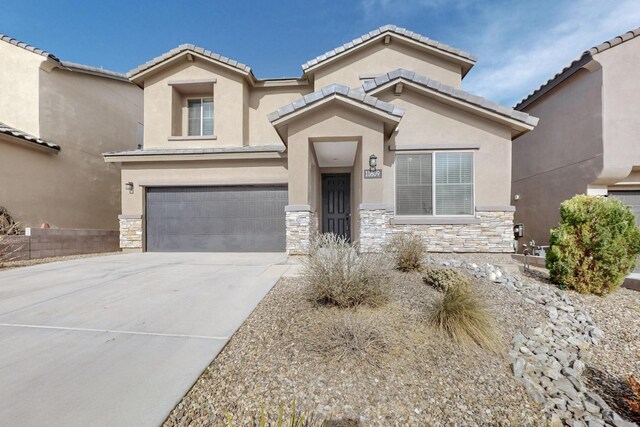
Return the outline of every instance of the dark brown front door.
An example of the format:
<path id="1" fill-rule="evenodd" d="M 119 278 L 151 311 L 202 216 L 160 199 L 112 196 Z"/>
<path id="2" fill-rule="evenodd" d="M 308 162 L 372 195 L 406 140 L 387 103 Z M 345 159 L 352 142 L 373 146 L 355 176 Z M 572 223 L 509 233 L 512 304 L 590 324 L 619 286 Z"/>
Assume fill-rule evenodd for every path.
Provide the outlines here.
<path id="1" fill-rule="evenodd" d="M 322 174 L 322 196 L 323 204 L 322 209 L 323 215 L 322 233 L 332 233 L 350 240 L 350 174 Z"/>

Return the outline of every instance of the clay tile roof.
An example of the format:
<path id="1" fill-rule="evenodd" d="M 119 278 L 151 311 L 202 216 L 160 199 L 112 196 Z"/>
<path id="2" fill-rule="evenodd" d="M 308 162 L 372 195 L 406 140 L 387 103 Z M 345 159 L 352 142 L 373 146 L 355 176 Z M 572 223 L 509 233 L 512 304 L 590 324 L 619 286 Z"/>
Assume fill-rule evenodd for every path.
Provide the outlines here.
<path id="1" fill-rule="evenodd" d="M 475 62 L 477 61 L 477 57 L 467 52 L 449 46 L 403 28 L 398 27 L 394 25 L 385 25 L 381 27 L 357 38 L 319 56 L 309 61 L 302 65 L 303 72 L 309 68 L 325 61 L 337 55 L 354 48 L 370 39 L 386 33 L 394 33 L 406 37 L 430 47 L 461 57 L 461 58 Z"/>
<path id="2" fill-rule="evenodd" d="M 52 54 L 39 48 L 29 45 L 4 34 L 0 34 L 0 40 L 4 41 L 29 51 L 52 59 L 59 62 L 58 58 Z"/>
<path id="3" fill-rule="evenodd" d="M 369 92 L 391 81 L 401 79 L 414 83 L 449 97 L 454 98 L 512 119 L 534 126 L 538 123 L 538 118 L 529 115 L 529 114 L 521 112 L 475 95 L 465 91 L 451 87 L 440 82 L 404 69 L 398 69 L 364 82 L 362 88 L 365 92 Z"/>
<path id="4" fill-rule="evenodd" d="M 127 73 L 126 75 L 130 78 L 146 70 L 171 58 L 185 51 L 191 51 L 207 57 L 219 62 L 235 68 L 246 73 L 250 73 L 252 72 L 251 68 L 247 65 L 225 57 L 218 54 L 192 44 L 183 44 L 135 68 Z"/>
<path id="5" fill-rule="evenodd" d="M 52 142 L 46 141 L 34 136 L 19 130 L 4 124 L 0 122 L 0 133 L 4 134 L 21 139 L 25 141 L 39 145 L 53 150 L 60 151 L 60 146 Z"/>
<path id="6" fill-rule="evenodd" d="M 308 94 L 301 98 L 291 103 L 281 107 L 267 116 L 269 121 L 273 122 L 294 112 L 304 108 L 326 98 L 334 96 L 342 96 L 353 100 L 359 103 L 365 104 L 381 111 L 395 116 L 401 118 L 404 114 L 404 110 L 393 105 L 368 95 L 360 89 L 351 89 L 347 86 L 336 84 L 331 84 L 315 92 Z"/>
<path id="7" fill-rule="evenodd" d="M 532 92 L 518 103 L 514 108 L 519 110 L 525 108 L 554 87 L 561 82 L 572 75 L 585 64 L 591 60 L 594 55 L 601 53 L 616 46 L 634 38 L 640 35 L 640 28 L 636 28 L 593 47 L 582 53 L 580 57 L 572 62 Z"/>

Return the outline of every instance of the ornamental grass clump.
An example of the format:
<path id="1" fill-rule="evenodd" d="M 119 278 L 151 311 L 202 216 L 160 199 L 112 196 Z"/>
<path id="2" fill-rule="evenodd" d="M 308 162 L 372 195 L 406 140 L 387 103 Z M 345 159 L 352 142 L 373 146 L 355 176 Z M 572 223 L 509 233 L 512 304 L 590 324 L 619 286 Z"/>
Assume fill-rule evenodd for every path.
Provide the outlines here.
<path id="1" fill-rule="evenodd" d="M 308 258 L 304 260 L 303 276 L 307 283 L 311 299 L 317 303 L 332 305 L 340 307 L 353 307 L 364 305 L 375 307 L 383 304 L 387 299 L 387 295 L 384 289 L 384 285 L 388 277 L 388 268 L 383 258 L 375 254 L 359 254 L 357 245 L 353 245 L 343 237 L 332 234 L 322 234 L 311 245 Z"/>
<path id="2" fill-rule="evenodd" d="M 308 411 L 300 411 L 296 410 L 296 404 L 294 400 L 290 413 L 285 413 L 285 409 L 281 407 L 277 419 L 275 419 L 266 412 L 263 406 L 258 416 L 252 415 L 249 422 L 243 421 L 235 421 L 233 416 L 227 411 L 225 415 L 227 427 L 245 426 L 254 427 L 327 427 L 333 424 L 331 420 L 323 420 L 318 418 L 312 413 Z M 235 418 L 241 418 L 243 417 L 237 416 Z"/>
<path id="3" fill-rule="evenodd" d="M 470 278 L 464 273 L 454 268 L 430 267 L 432 266 L 422 268 L 422 279 L 424 283 L 438 290 L 443 292 L 452 287 L 466 287 L 470 286 Z"/>
<path id="4" fill-rule="evenodd" d="M 635 267 L 637 258 L 640 253 L 640 230 L 635 223 L 635 218 L 630 209 L 617 199 L 594 196 L 578 195 L 562 203 L 560 210 L 561 219 L 557 228 L 552 229 L 550 239 L 550 249 L 546 256 L 546 266 L 549 271 L 551 281 L 563 289 L 571 289 L 581 293 L 589 293 L 603 295 L 613 292 L 621 286 L 627 274 Z"/>
<path id="5" fill-rule="evenodd" d="M 428 323 L 439 333 L 452 339 L 457 345 L 465 347 L 475 344 L 486 350 L 497 351 L 499 340 L 494 325 L 493 319 L 485 304 L 473 290 L 471 286 L 463 285 L 459 286 L 448 286 L 441 297 L 436 300 L 430 308 L 428 315 Z"/>
<path id="6" fill-rule="evenodd" d="M 421 236 L 415 234 L 405 233 L 399 233 L 392 236 L 386 245 L 386 251 L 390 253 L 394 259 L 396 269 L 404 272 L 419 271 L 422 266 L 422 261 L 426 253 L 426 250 Z"/>

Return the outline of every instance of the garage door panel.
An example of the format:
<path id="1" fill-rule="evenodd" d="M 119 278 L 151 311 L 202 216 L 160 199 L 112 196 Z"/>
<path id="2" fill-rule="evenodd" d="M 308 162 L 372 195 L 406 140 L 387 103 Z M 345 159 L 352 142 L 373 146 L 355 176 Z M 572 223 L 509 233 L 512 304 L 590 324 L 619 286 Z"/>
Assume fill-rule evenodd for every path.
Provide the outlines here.
<path id="1" fill-rule="evenodd" d="M 285 209 L 288 199 L 286 187 L 193 187 L 147 188 L 147 251 L 285 251 Z"/>

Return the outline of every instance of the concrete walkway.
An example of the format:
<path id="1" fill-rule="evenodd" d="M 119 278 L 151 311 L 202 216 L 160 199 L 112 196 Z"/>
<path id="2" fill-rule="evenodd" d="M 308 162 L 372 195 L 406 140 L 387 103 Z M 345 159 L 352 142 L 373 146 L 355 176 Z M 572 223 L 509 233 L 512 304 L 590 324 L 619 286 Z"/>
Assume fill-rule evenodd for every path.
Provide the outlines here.
<path id="1" fill-rule="evenodd" d="M 44 264 L 0 272 L 0 419 L 3 425 L 39 426 L 154 426 L 160 424 L 265 295 L 288 268 L 284 254 L 146 253 L 107 256 Z"/>

